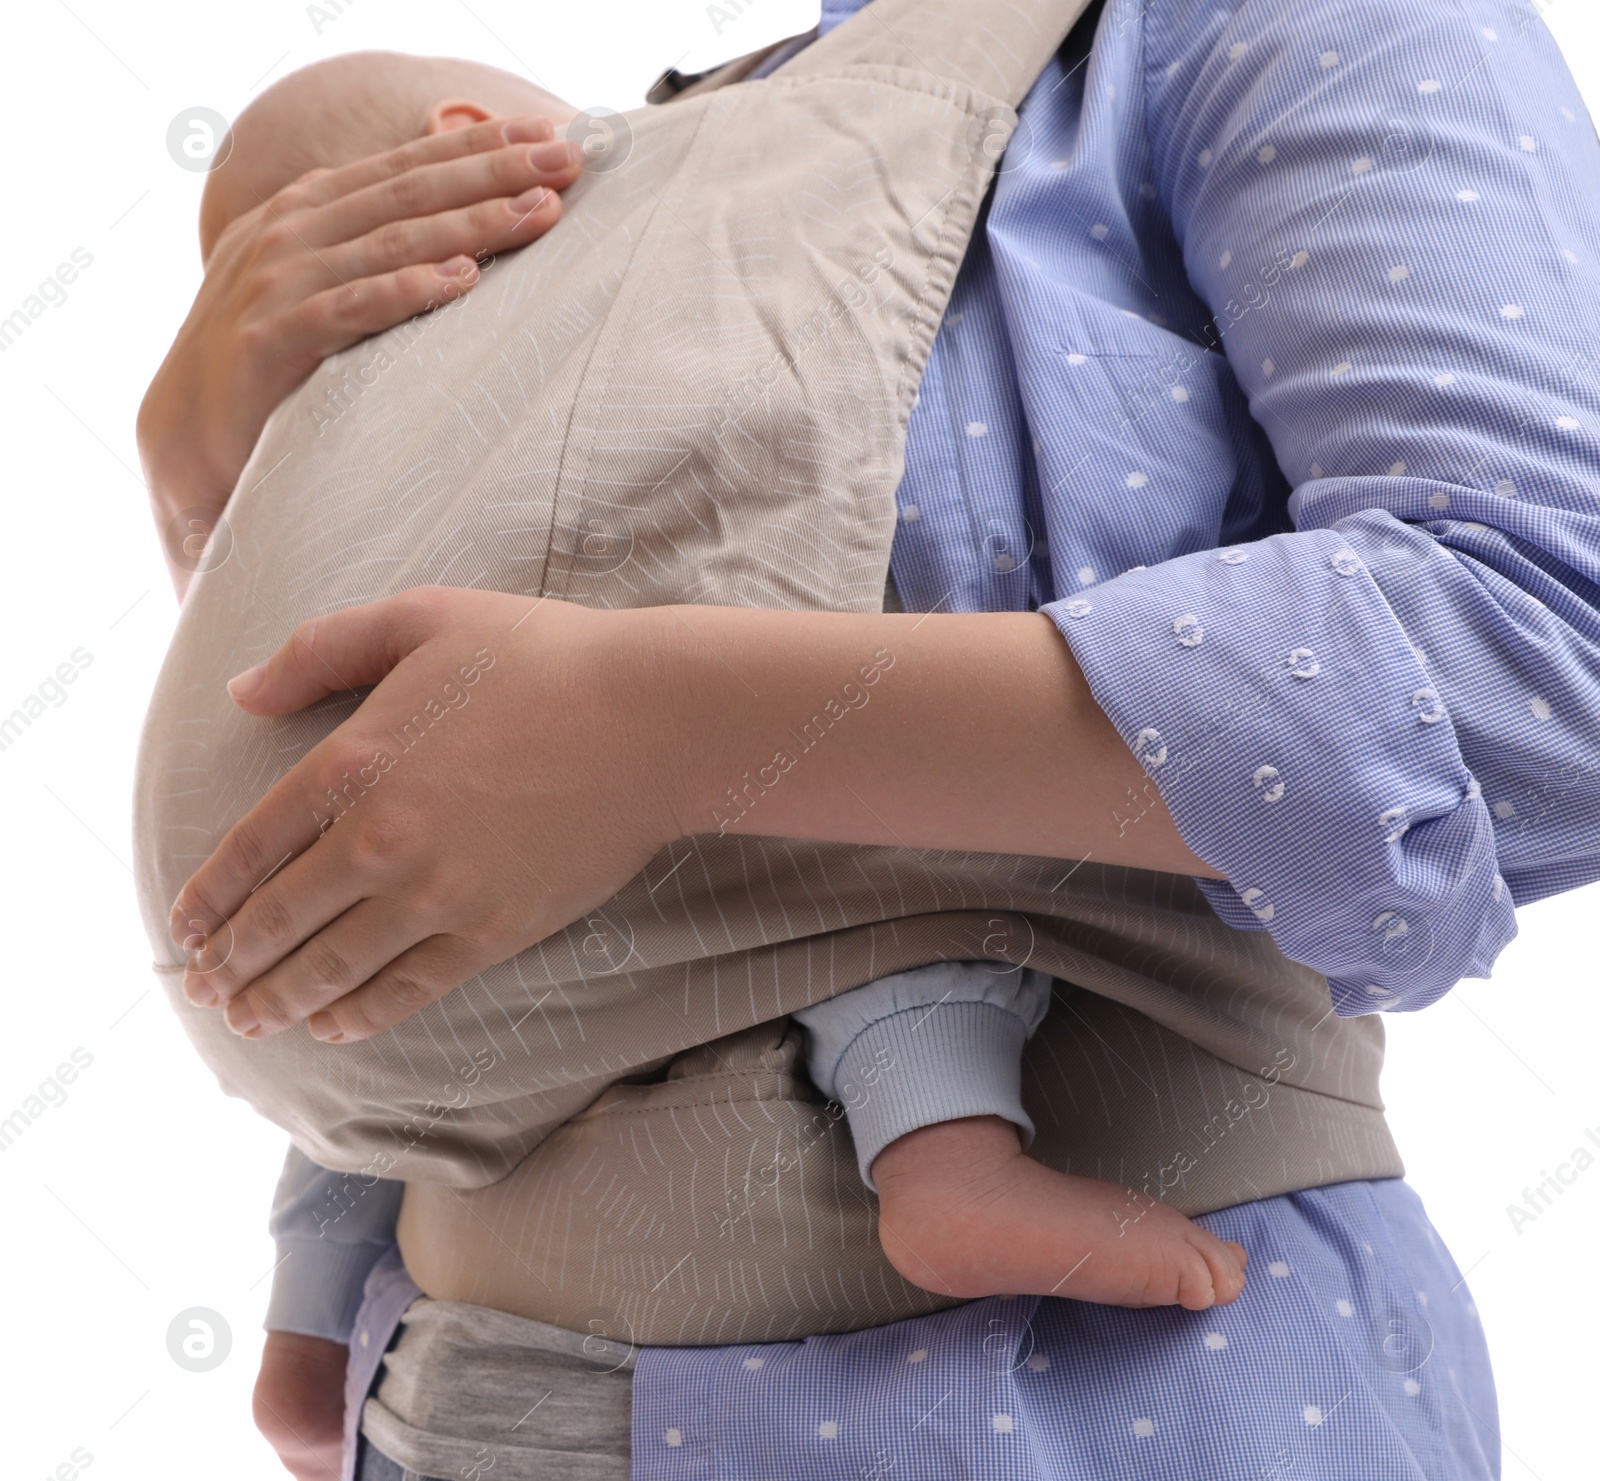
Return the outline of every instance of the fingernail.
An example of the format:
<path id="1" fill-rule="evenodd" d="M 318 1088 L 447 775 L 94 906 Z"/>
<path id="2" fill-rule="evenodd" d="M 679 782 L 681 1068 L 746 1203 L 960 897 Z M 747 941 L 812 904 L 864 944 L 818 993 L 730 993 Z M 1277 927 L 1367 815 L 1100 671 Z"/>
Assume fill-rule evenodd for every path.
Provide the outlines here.
<path id="1" fill-rule="evenodd" d="M 226 1010 L 225 1017 L 228 1027 L 236 1034 L 246 1037 L 252 1036 L 260 1027 L 259 1019 L 250 1006 L 247 997 L 241 996 L 233 1001 Z"/>
<path id="2" fill-rule="evenodd" d="M 574 161 L 573 146 L 566 141 L 556 140 L 534 145 L 527 153 L 528 162 L 537 169 L 553 172 L 565 169 Z"/>
<path id="3" fill-rule="evenodd" d="M 452 279 L 459 279 L 471 282 L 477 277 L 477 264 L 472 257 L 462 254 L 438 265 L 436 270 L 440 276 Z"/>
<path id="4" fill-rule="evenodd" d="M 185 982 L 183 990 L 187 999 L 192 1005 L 202 1007 L 214 1007 L 219 999 L 214 988 L 209 983 L 203 981 Z"/>
<path id="5" fill-rule="evenodd" d="M 237 701 L 248 700 L 260 689 L 265 678 L 266 664 L 260 664 L 237 675 L 227 683 L 228 693 Z"/>
<path id="6" fill-rule="evenodd" d="M 503 137 L 508 144 L 534 142 L 550 139 L 552 131 L 550 119 L 539 117 L 512 120 L 504 126 Z"/>
<path id="7" fill-rule="evenodd" d="M 342 1042 L 343 1034 L 333 1016 L 325 1012 L 318 1012 L 308 1020 L 308 1029 L 312 1036 L 323 1042 L 335 1043 Z"/>
<path id="8" fill-rule="evenodd" d="M 540 208 L 550 196 L 551 192 L 543 187 L 534 187 L 511 201 L 510 206 L 513 212 L 521 216 L 529 215 Z"/>

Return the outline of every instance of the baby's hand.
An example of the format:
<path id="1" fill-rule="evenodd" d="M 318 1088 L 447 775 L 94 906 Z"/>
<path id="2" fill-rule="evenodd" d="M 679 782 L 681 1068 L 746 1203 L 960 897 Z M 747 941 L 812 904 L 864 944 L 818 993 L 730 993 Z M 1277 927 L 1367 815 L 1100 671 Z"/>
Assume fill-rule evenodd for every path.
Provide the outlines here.
<path id="1" fill-rule="evenodd" d="M 296 1481 L 337 1481 L 341 1475 L 344 1420 L 344 1389 L 348 1347 L 328 1339 L 269 1330 L 254 1391 L 253 1406 L 256 1425 Z"/>
<path id="2" fill-rule="evenodd" d="M 582 151 L 555 137 L 548 119 L 496 119 L 422 138 L 333 170 L 312 170 L 227 225 L 216 242 L 194 305 L 146 394 L 138 418 L 138 442 L 159 524 L 187 510 L 220 511 L 273 409 L 329 355 L 459 296 L 478 279 L 476 257 L 524 245 L 546 232 L 561 215 L 560 191 L 577 179 Z M 181 590 L 187 573 L 168 551 Z"/>

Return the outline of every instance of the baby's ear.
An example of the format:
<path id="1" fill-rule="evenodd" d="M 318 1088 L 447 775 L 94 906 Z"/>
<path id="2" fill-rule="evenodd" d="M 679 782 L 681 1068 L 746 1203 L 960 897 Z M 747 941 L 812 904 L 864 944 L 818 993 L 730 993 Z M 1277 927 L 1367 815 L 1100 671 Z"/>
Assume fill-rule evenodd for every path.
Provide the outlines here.
<path id="1" fill-rule="evenodd" d="M 470 126 L 474 124 L 487 121 L 497 116 L 494 111 L 472 100 L 463 98 L 446 98 L 435 103 L 428 112 L 424 132 L 430 136 Z"/>

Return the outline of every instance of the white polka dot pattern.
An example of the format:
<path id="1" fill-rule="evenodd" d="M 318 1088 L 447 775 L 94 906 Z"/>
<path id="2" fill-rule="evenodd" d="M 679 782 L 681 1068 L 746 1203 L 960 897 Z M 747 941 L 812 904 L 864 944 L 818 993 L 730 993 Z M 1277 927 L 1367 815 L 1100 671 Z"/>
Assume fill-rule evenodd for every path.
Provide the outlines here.
<path id="1" fill-rule="evenodd" d="M 1405 0 L 1353 18 L 1347 0 L 1247 10 L 1229 0 L 1108 0 L 1080 90 L 1053 67 L 1026 103 L 1033 148 L 998 177 L 984 244 L 965 263 L 951 307 L 963 314 L 958 345 L 939 338 L 911 428 L 904 493 L 926 516 L 896 532 L 895 579 L 908 608 L 1042 610 L 1057 621 L 1101 705 L 1150 769 L 1141 733 L 1158 732 L 1167 759 L 1152 773 L 1189 844 L 1228 878 L 1200 885 L 1222 918 L 1240 929 L 1268 929 L 1287 954 L 1325 973 L 1341 1014 L 1423 1007 L 1465 976 L 1484 976 L 1515 929 L 1514 905 L 1600 878 L 1600 623 L 1584 580 L 1600 580 L 1600 397 L 1594 377 L 1571 373 L 1571 343 L 1600 343 L 1600 149 L 1555 46 L 1531 15 L 1472 0 L 1457 8 Z M 1048 550 L 1002 572 L 972 546 L 971 530 L 1005 523 L 1008 552 L 1030 549 L 1023 518 Z M 1386 910 L 1410 923 L 1399 936 L 1369 929 Z M 1477 778 L 1515 813 L 1495 813 L 1469 786 Z M 1115 87 L 1119 107 L 1085 110 L 1081 101 Z M 1416 650 L 1452 654 L 1448 671 L 1431 672 Z"/>
<path id="2" fill-rule="evenodd" d="M 1032 1297 L 982 1300 L 889 1327 L 762 1347 L 769 1360 L 754 1381 L 719 1348 L 643 1349 L 635 1378 L 633 1468 L 640 1481 L 715 1481 L 716 1477 L 981 1478 L 1008 1481 L 1101 1477 L 1182 1477 L 1184 1481 L 1234 1481 L 1306 1474 L 1365 1477 L 1422 1475 L 1415 1458 L 1449 1481 L 1492 1481 L 1498 1456 L 1492 1377 L 1468 1288 L 1404 1180 L 1390 1178 L 1259 1200 L 1201 1218 L 1213 1234 L 1245 1245 L 1253 1275 L 1240 1301 L 1199 1314 L 1169 1309 L 1143 1311 Z M 907 1341 L 920 1361 L 907 1367 Z"/>

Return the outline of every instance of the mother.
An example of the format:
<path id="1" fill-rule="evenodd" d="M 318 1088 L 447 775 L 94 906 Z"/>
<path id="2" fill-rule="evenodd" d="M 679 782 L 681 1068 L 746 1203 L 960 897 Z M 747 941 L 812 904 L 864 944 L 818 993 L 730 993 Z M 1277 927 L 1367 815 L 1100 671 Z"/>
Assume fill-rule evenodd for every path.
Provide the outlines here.
<path id="1" fill-rule="evenodd" d="M 1193 10 L 1176 2 L 1139 15 L 1112 4 L 1100 19 L 1089 66 L 1053 62 L 1029 104 L 1036 149 L 1000 180 L 983 240 L 970 253 L 912 432 L 895 573 L 910 606 L 971 611 L 926 619 L 906 684 L 820 763 L 762 799 L 763 833 L 1083 857 L 1208 878 L 1216 908 L 1327 972 L 1341 1011 L 1420 1006 L 1490 960 L 1509 934 L 1511 901 L 1594 878 L 1595 788 L 1585 779 L 1550 806 L 1538 777 L 1554 750 L 1586 740 L 1597 632 L 1583 593 L 1595 576 L 1593 396 L 1560 380 L 1560 325 L 1582 321 L 1594 230 L 1572 207 L 1598 175 L 1593 138 L 1534 120 L 1502 140 L 1511 97 L 1577 98 L 1537 25 L 1511 36 L 1417 2 L 1374 23 L 1337 5 Z M 1492 1390 L 1452 1272 L 1406 1193 L 1393 1182 L 1286 1195 L 1212 1217 L 1253 1250 L 1296 1249 L 1226 1332 L 1044 1302 L 1033 1322 L 1039 1357 L 1110 1345 L 1122 1372 L 1046 1388 L 1045 1365 L 994 1372 L 975 1345 L 948 1353 L 960 1419 L 898 1423 L 896 1341 L 807 1343 L 768 1385 L 694 1356 L 651 1355 L 651 1388 L 635 1417 L 636 1460 L 671 1475 L 707 1449 L 751 1468 L 797 1452 L 796 1409 L 817 1409 L 804 1443 L 901 1459 L 912 1472 L 967 1465 L 1019 1428 L 1032 1438 L 1013 1473 L 1098 1473 L 1129 1452 L 1187 1443 L 1191 1474 L 1276 1471 L 1305 1444 L 1382 1475 L 1492 1474 Z M 563 715 L 537 735 L 538 791 L 494 788 L 499 827 L 571 897 L 523 892 L 475 848 L 449 784 L 471 770 L 525 777 L 526 733 L 460 728 L 359 821 L 311 847 L 358 898 L 388 898 L 436 927 L 422 948 L 379 928 L 349 938 L 367 967 L 357 993 L 337 996 L 235 924 L 254 982 L 227 1009 L 237 1028 L 314 1014 L 325 1037 L 359 1037 L 604 898 L 670 839 L 699 829 L 724 780 L 780 721 L 770 697 L 816 686 L 900 619 L 704 610 L 684 640 L 668 615 L 588 613 L 547 602 L 511 672 L 531 716 Z M 502 622 L 497 598 L 439 591 L 334 618 L 277 657 L 242 701 L 258 714 L 285 712 L 327 691 L 316 664 L 369 684 L 432 642 L 460 646 Z M 1383 176 L 1369 124 L 1403 87 L 1438 101 L 1437 145 L 1415 170 Z M 1156 698 L 1167 744 L 1199 759 L 1130 830 L 1111 811 L 1144 776 L 1125 744 L 1142 738 Z M 1272 702 L 1202 735 L 1215 669 L 1177 666 L 1200 646 L 1235 674 L 1287 655 Z M 1531 281 L 1453 207 L 1533 213 L 1567 247 Z M 1049 556 L 978 569 L 970 542 L 940 543 L 955 515 L 1045 531 Z M 1435 1355 L 1422 1372 L 1350 1345 L 1341 1321 L 1430 1326 Z M 232 918 L 250 885 L 222 854 L 200 869 L 182 914 Z M 395 814 L 459 820 L 407 857 L 352 845 Z M 1312 645 L 1295 643 L 1309 602 L 1350 575 L 1360 590 Z M 247 822 L 266 852 L 296 847 L 282 794 Z M 1215 547 L 1264 571 L 1247 600 L 1217 593 Z M 1386 945 L 1403 933 L 1430 943 L 1420 970 L 1388 973 Z M 1242 382 L 1270 430 L 1289 489 L 1243 413 Z M 1293 1350 L 1221 1361 L 1288 1326 Z M 1208 338 L 1205 304 L 1221 323 L 1227 359 L 1183 348 Z M 304 922 L 319 914 L 289 888 L 264 895 Z M 399 671 L 367 704 L 406 713 Z M 1070 375 L 1093 364 L 1095 393 L 1082 396 Z M 721 664 L 754 692 L 728 700 Z M 1529 413 L 1523 387 L 1559 387 Z M 1252 1433 L 1231 1433 L 1244 1395 Z"/>

